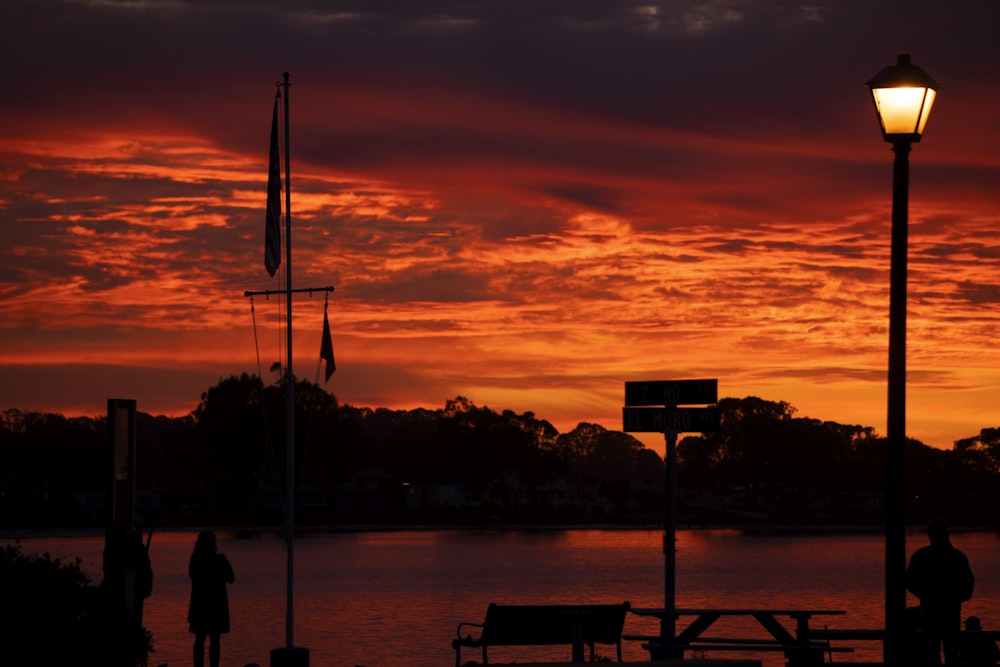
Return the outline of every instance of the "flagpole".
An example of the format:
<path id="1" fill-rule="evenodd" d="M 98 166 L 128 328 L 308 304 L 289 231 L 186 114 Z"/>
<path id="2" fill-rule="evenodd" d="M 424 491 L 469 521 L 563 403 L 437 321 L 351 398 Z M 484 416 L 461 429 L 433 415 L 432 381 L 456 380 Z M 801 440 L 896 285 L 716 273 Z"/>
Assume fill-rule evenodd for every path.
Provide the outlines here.
<path id="1" fill-rule="evenodd" d="M 294 647 L 294 514 L 295 500 L 294 475 L 294 398 L 292 302 L 294 293 L 323 291 L 328 294 L 334 290 L 333 286 L 292 289 L 291 242 L 289 94 L 289 73 L 284 72 L 284 82 L 276 84 L 284 89 L 285 230 L 286 285 L 282 290 L 245 291 L 243 296 L 282 294 L 286 295 L 286 339 L 287 343 L 285 373 L 286 422 L 285 437 L 286 461 L 284 532 L 287 556 L 286 619 L 286 636 L 285 647 L 271 650 L 271 667 L 309 667 L 309 652 L 307 648 Z M 277 131 L 272 129 L 271 141 L 272 145 L 269 167 L 267 224 L 265 237 L 265 266 L 272 277 L 280 264 L 280 231 L 277 227 L 280 214 L 280 170 L 278 166 Z M 328 364 L 333 364 L 332 345 L 328 345 L 328 326 L 324 309 L 324 337 L 321 354 L 330 346 Z M 272 127 L 277 123 L 277 105 L 275 105 Z M 328 378 L 332 369 L 328 366 Z"/>
<path id="2" fill-rule="evenodd" d="M 292 280 L 290 173 L 289 83 L 289 72 L 283 73 L 284 102 L 285 199 L 286 291 L 286 337 L 287 351 L 285 391 L 286 399 L 286 426 L 285 433 L 286 455 L 286 473 L 285 534 L 287 556 L 286 609 L 286 648 L 291 649 L 294 645 L 294 606 L 293 601 L 294 543 L 294 508 L 295 504 L 294 481 L 294 377 L 293 373 Z"/>

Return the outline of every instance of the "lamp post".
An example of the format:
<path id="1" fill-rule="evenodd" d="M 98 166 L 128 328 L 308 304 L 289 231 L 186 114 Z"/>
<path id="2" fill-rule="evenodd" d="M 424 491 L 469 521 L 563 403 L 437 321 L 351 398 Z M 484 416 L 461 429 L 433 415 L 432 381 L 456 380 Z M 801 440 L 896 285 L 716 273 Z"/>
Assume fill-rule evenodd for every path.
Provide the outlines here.
<path id="1" fill-rule="evenodd" d="M 883 647 L 885 665 L 900 665 L 903 661 L 906 597 L 905 579 L 906 559 L 905 530 L 905 463 L 906 345 L 909 151 L 912 143 L 919 142 L 936 96 L 938 85 L 925 71 L 911 64 L 909 55 L 898 55 L 897 64 L 886 67 L 868 81 L 884 139 L 891 144 L 895 155 L 893 178 L 890 288 L 887 430 L 886 522 L 885 533 L 885 622 L 886 636 Z"/>

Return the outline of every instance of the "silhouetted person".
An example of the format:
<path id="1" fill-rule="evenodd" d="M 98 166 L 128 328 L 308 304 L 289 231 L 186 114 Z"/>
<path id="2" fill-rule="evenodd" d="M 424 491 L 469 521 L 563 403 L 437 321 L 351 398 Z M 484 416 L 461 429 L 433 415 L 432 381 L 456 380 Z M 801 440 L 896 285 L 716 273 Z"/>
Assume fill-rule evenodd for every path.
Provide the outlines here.
<path id="1" fill-rule="evenodd" d="M 906 629 L 905 655 L 906 661 L 902 664 L 909 665 L 916 665 L 928 662 L 929 658 L 940 652 L 940 639 L 936 642 L 929 639 L 925 633 L 922 623 L 921 611 L 919 607 L 907 607 L 905 611 Z"/>
<path id="2" fill-rule="evenodd" d="M 927 532 L 930 544 L 917 550 L 911 557 L 906 573 L 906 588 L 920 600 L 920 625 L 931 646 L 927 661 L 933 664 L 940 664 L 942 644 L 946 664 L 958 663 L 958 637 L 961 626 L 961 604 L 972 596 L 974 577 L 965 554 L 952 545 L 947 524 L 940 520 L 934 520 L 928 525 Z"/>
<path id="3" fill-rule="evenodd" d="M 219 667 L 221 654 L 220 635 L 230 631 L 230 621 L 227 584 L 234 582 L 235 576 L 231 565 L 225 555 L 218 553 L 215 534 L 211 531 L 202 531 L 198 536 L 189 564 L 189 574 L 191 581 L 191 596 L 188 617 L 191 633 L 195 634 L 193 653 L 195 667 L 204 667 L 204 648 L 206 637 L 210 639 L 209 658 L 211 667 Z"/>
<path id="4" fill-rule="evenodd" d="M 1000 661 L 1000 648 L 994 640 L 982 634 L 981 620 L 975 616 L 969 616 L 965 622 L 966 634 L 962 636 L 959 645 L 959 662 L 964 663 L 982 665 L 992 665 Z"/>

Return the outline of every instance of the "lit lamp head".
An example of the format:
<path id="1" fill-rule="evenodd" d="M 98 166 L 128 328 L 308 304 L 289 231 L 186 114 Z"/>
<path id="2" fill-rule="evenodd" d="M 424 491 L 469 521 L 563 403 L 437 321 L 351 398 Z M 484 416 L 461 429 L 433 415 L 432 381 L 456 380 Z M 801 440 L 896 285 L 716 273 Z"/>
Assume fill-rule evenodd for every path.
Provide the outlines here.
<path id="1" fill-rule="evenodd" d="M 887 66 L 867 82 L 872 94 L 884 139 L 890 143 L 905 142 L 918 142 L 923 132 L 939 86 L 929 75 L 920 68 L 911 64 L 909 54 L 900 54 L 896 65 Z"/>

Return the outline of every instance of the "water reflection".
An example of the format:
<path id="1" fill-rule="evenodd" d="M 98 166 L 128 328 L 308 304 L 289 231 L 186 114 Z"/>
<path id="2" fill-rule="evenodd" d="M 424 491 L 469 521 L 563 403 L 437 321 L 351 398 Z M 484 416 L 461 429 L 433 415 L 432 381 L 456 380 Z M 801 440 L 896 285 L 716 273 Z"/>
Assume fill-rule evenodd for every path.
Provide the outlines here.
<path id="1" fill-rule="evenodd" d="M 459 621 L 481 621 L 489 601 L 519 603 L 631 602 L 635 606 L 663 606 L 664 565 L 661 530 L 478 531 L 429 531 L 311 534 L 297 538 L 295 553 L 295 644 L 308 647 L 314 667 L 353 665 L 408 667 L 454 664 L 450 641 Z M 884 543 L 880 534 L 771 534 L 726 530 L 683 530 L 678 532 L 676 598 L 681 607 L 796 607 L 846 609 L 849 615 L 831 620 L 831 626 L 880 627 L 883 621 Z M 280 534 L 218 533 L 220 545 L 235 566 L 238 581 L 230 587 L 233 632 L 224 637 L 223 654 L 228 664 L 268 663 L 270 650 L 285 644 L 285 546 Z M 154 634 L 153 664 L 189 664 L 191 639 L 185 621 L 188 595 L 187 562 L 196 532 L 155 533 L 150 552 L 154 569 L 154 591 L 146 606 L 146 624 Z M 1000 575 L 990 566 L 1000 552 L 1000 537 L 993 532 L 956 533 L 954 542 L 967 553 L 977 574 L 976 593 L 965 609 L 981 617 L 985 628 L 1000 628 Z M 24 549 L 83 559 L 86 572 L 100 578 L 101 538 L 25 539 Z M 568 660 L 567 648 L 511 650 L 496 654 L 497 661 Z M 623 650 L 626 661 L 647 658 L 638 642 L 625 642 Z M 659 631 L 630 616 L 625 631 L 654 634 Z M 851 656 L 852 660 L 879 659 L 882 650 L 877 646 Z M 910 551 L 925 540 L 916 532 L 909 539 Z M 765 664 L 781 664 L 779 655 L 764 655 Z"/>

